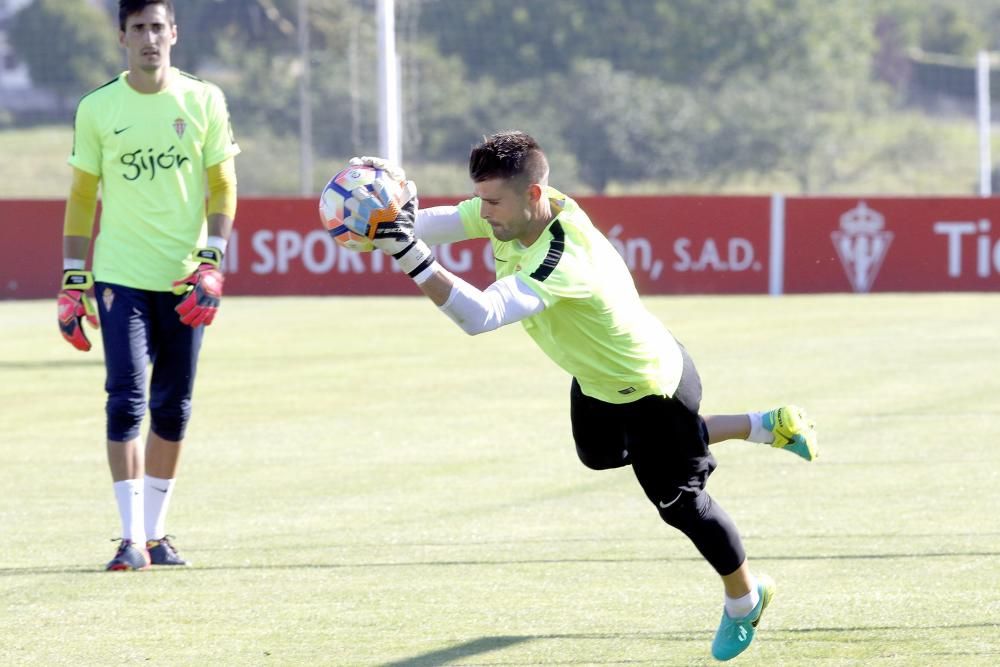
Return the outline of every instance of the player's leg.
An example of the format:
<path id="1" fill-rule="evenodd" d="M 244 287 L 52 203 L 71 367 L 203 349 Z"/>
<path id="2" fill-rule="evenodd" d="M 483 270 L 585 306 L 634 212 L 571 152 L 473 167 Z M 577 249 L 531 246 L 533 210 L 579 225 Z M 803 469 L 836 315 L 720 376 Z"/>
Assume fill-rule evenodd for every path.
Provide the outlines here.
<path id="1" fill-rule="evenodd" d="M 588 467 L 595 470 L 601 470 L 622 467 L 630 464 L 630 459 L 621 418 L 622 407 L 609 404 L 585 395 L 574 377 L 571 384 L 570 407 L 572 431 L 578 455 L 581 461 Z"/>
<path id="2" fill-rule="evenodd" d="M 175 485 L 176 471 L 183 440 L 166 440 L 151 430 L 147 436 L 146 451 L 147 471 L 144 478 L 144 503 L 145 531 L 148 536 L 146 544 L 153 565 L 189 565 L 190 563 L 179 556 L 165 528 L 165 522 Z"/>
<path id="3" fill-rule="evenodd" d="M 756 579 L 750 573 L 741 537 L 731 517 L 704 489 L 717 463 L 708 448 L 708 433 L 705 423 L 697 413 L 701 396 L 700 380 L 689 356 L 685 353 L 685 365 L 680 387 L 673 398 L 647 397 L 630 405 L 632 411 L 627 420 L 628 440 L 631 446 L 632 467 L 641 486 L 665 522 L 683 532 L 720 576 L 725 592 L 723 620 L 712 649 L 718 659 L 728 659 L 743 651 L 753 638 L 760 615 L 774 588 L 761 584 L 768 581 L 763 577 Z M 739 642 L 720 641 L 720 637 L 729 637 L 732 623 L 739 623 Z M 761 602 L 764 589 L 768 592 L 765 602 Z"/>
<path id="4" fill-rule="evenodd" d="M 95 286 L 99 309 L 106 370 L 107 457 L 122 528 L 122 538 L 114 558 L 105 567 L 109 570 L 143 570 L 149 566 L 144 525 L 143 492 L 143 454 L 139 444 L 139 433 L 145 410 L 145 384 L 148 349 L 149 314 L 148 303 L 142 291 L 99 282 Z"/>
<path id="5" fill-rule="evenodd" d="M 174 488 L 185 433 L 191 412 L 191 400 L 204 327 L 191 327 L 180 323 L 174 308 L 179 297 L 169 293 L 157 294 L 157 325 L 150 336 L 153 366 L 149 402 L 151 421 L 146 447 L 145 505 L 145 529 L 148 536 L 147 545 L 154 565 L 185 565 L 189 563 L 178 555 L 166 531 L 166 519 Z"/>
<path id="6" fill-rule="evenodd" d="M 776 408 L 766 412 L 753 412 L 745 414 L 725 415 L 710 415 L 704 417 L 709 434 L 709 443 L 713 444 L 727 440 L 745 440 L 756 443 L 768 444 L 775 448 L 783 449 L 795 453 L 809 462 L 818 456 L 818 434 L 813 421 L 801 407 L 790 405 Z"/>
<path id="7" fill-rule="evenodd" d="M 748 440 L 751 432 L 751 422 L 749 414 L 732 414 L 730 415 L 707 415 L 703 417 L 708 431 L 709 445 L 730 440 Z"/>
<path id="8" fill-rule="evenodd" d="M 763 613 L 773 598 L 775 591 L 775 585 L 772 579 L 765 574 L 751 575 L 748 564 L 744 561 L 740 568 L 728 575 L 722 577 L 726 592 L 726 604 L 712 646 L 713 658 L 724 661 L 734 658 L 748 648 L 754 637 Z M 739 591 L 748 591 L 742 597 Z"/>

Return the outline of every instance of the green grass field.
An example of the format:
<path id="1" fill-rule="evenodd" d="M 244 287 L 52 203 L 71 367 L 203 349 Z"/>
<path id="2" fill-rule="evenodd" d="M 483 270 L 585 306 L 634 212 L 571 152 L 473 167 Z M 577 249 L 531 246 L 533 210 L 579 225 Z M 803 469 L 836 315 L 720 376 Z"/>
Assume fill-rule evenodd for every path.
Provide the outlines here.
<path id="1" fill-rule="evenodd" d="M 0 665 L 706 665 L 722 602 L 718 578 L 681 534 L 662 524 L 628 470 L 591 472 L 576 461 L 568 423 L 568 377 L 546 360 L 517 327 L 470 339 L 421 298 L 227 298 L 206 339 L 192 422 L 168 528 L 192 569 L 105 574 L 119 530 L 104 453 L 103 370 L 99 348 L 85 355 L 66 346 L 57 333 L 52 301 L 0 302 L 0 484 Z M 708 488 L 740 525 L 753 566 L 774 576 L 779 588 L 754 644 L 737 665 L 997 665 L 1000 652 L 1000 294 L 653 298 L 648 302 L 692 351 L 705 385 L 704 412 L 740 411 L 794 401 L 806 405 L 821 427 L 822 456 L 815 464 L 763 446 L 728 442 L 715 448 L 720 465 Z"/>

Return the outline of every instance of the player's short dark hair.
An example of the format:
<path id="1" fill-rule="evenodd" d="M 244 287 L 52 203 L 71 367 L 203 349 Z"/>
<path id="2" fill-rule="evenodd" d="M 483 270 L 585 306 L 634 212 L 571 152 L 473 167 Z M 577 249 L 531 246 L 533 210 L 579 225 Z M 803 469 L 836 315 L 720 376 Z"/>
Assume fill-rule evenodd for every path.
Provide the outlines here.
<path id="1" fill-rule="evenodd" d="M 120 31 L 124 31 L 126 26 L 127 17 L 133 14 L 140 13 L 149 5 L 159 4 L 164 5 L 171 23 L 175 20 L 175 14 L 172 0 L 119 0 L 119 7 L 118 14 Z"/>
<path id="2" fill-rule="evenodd" d="M 517 181 L 522 184 L 544 183 L 549 170 L 547 159 L 537 141 L 522 131 L 501 131 L 489 137 L 484 137 L 483 142 L 472 149 L 469 160 L 469 173 L 472 180 L 477 183 L 495 178 Z"/>

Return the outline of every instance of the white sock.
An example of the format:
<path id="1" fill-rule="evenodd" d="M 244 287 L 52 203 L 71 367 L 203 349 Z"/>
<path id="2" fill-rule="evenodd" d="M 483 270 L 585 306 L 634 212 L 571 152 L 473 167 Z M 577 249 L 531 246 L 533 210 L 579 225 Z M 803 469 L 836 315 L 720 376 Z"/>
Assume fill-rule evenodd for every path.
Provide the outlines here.
<path id="1" fill-rule="evenodd" d="M 122 525 L 122 538 L 145 548 L 146 537 L 143 522 L 143 487 L 140 479 L 128 479 L 114 482 L 113 486 Z"/>
<path id="2" fill-rule="evenodd" d="M 748 415 L 750 419 L 751 428 L 747 440 L 751 442 L 766 444 L 772 444 L 774 441 L 774 434 L 763 426 L 763 412 L 750 412 Z"/>
<path id="3" fill-rule="evenodd" d="M 746 617 L 756 606 L 760 598 L 756 580 L 753 579 L 750 592 L 743 596 L 738 598 L 731 598 L 725 595 L 725 610 L 727 615 L 732 619 L 740 619 Z"/>
<path id="4" fill-rule="evenodd" d="M 175 482 L 175 479 L 164 479 L 147 475 L 145 475 L 145 502 L 145 531 L 150 539 L 160 539 L 166 534 L 165 527 L 165 521 Z"/>

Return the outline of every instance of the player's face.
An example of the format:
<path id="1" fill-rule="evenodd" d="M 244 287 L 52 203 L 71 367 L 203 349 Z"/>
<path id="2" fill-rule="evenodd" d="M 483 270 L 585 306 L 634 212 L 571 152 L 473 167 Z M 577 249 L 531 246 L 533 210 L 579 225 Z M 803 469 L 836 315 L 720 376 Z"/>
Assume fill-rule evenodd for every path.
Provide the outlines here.
<path id="1" fill-rule="evenodd" d="M 127 50 L 129 69 L 151 72 L 170 66 L 170 49 L 177 39 L 177 29 L 164 5 L 160 4 L 150 4 L 142 10 L 127 17 L 124 31 L 120 33 L 120 44 Z"/>
<path id="2" fill-rule="evenodd" d="M 513 181 L 497 178 L 474 183 L 473 194 L 481 199 L 480 215 L 491 225 L 494 236 L 500 241 L 525 240 L 533 231 L 531 225 L 531 200 L 529 187 L 520 188 Z"/>

